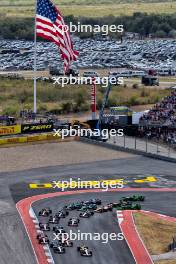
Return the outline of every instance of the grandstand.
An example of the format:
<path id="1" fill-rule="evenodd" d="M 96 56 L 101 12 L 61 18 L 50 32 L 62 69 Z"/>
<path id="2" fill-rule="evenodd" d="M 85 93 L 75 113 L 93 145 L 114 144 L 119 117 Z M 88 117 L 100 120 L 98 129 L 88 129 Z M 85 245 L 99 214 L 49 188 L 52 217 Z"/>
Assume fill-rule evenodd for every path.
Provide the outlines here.
<path id="1" fill-rule="evenodd" d="M 162 101 L 156 104 L 153 108 L 143 115 L 140 119 L 139 125 L 139 129 L 141 136 L 147 135 L 148 138 L 156 138 L 165 142 L 170 143 L 176 146 L 176 90 L 173 90 L 169 96 L 164 97 Z"/>

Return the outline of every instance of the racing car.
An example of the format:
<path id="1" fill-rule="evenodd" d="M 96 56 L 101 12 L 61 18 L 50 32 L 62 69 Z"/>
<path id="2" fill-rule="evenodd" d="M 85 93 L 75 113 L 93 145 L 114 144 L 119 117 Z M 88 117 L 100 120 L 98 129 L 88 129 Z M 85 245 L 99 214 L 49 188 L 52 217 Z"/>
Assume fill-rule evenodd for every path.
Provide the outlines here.
<path id="1" fill-rule="evenodd" d="M 58 241 L 53 240 L 49 245 L 50 245 L 50 248 L 55 248 L 59 246 L 60 244 L 60 242 Z"/>
<path id="2" fill-rule="evenodd" d="M 95 210 L 93 211 L 97 213 L 109 212 L 107 211 L 112 211 L 112 206 L 109 204 L 105 206 L 102 206 L 98 208 Z"/>
<path id="3" fill-rule="evenodd" d="M 36 237 L 37 239 L 38 240 L 43 237 L 47 237 L 48 238 L 47 234 L 46 236 L 41 230 L 40 233 L 38 233 Z"/>
<path id="4" fill-rule="evenodd" d="M 92 255 L 92 251 L 89 250 L 88 247 L 87 247 L 83 245 L 84 246 L 77 247 L 77 250 L 80 252 L 81 256 L 91 257 Z"/>
<path id="5" fill-rule="evenodd" d="M 72 210 L 79 209 L 83 206 L 83 202 L 74 202 L 76 203 L 72 203 L 63 207 L 65 208 L 63 209 L 68 210 Z"/>
<path id="6" fill-rule="evenodd" d="M 49 240 L 47 235 L 41 234 L 39 234 L 37 238 L 39 243 L 40 244 L 44 245 L 49 244 Z"/>
<path id="7" fill-rule="evenodd" d="M 69 212 L 65 210 L 60 210 L 62 211 L 58 211 L 58 214 L 57 212 L 55 216 L 59 218 L 64 218 L 69 215 Z"/>
<path id="8" fill-rule="evenodd" d="M 136 204 L 128 203 L 126 204 L 122 204 L 116 207 L 117 210 L 141 210 L 141 205 L 140 204 Z"/>
<path id="9" fill-rule="evenodd" d="M 88 211 L 84 211 L 86 212 L 82 212 L 78 215 L 83 218 L 88 218 L 93 215 L 94 215 L 94 212 Z"/>
<path id="10" fill-rule="evenodd" d="M 68 222 L 68 226 L 76 226 L 77 227 L 80 221 L 78 218 L 70 218 Z"/>
<path id="11" fill-rule="evenodd" d="M 58 224 L 59 222 L 59 217 L 57 216 L 50 216 L 49 219 L 49 223 L 54 224 Z"/>
<path id="12" fill-rule="evenodd" d="M 120 200 L 126 201 L 130 201 L 134 202 L 135 201 L 139 201 L 143 202 L 145 200 L 145 196 L 138 195 L 135 195 L 127 197 L 122 197 L 122 199 Z"/>
<path id="13" fill-rule="evenodd" d="M 65 208 L 62 209 L 66 210 L 70 210 L 68 211 L 75 210 L 76 209 L 74 204 L 70 204 L 63 207 Z"/>
<path id="14" fill-rule="evenodd" d="M 85 201 L 83 203 L 84 205 L 88 205 L 92 204 L 101 205 L 101 200 L 99 199 L 89 199 L 91 200 Z"/>
<path id="15" fill-rule="evenodd" d="M 61 234 L 66 233 L 63 227 L 61 226 L 55 226 L 54 225 L 53 230 L 56 234 Z"/>
<path id="16" fill-rule="evenodd" d="M 73 242 L 69 240 L 65 239 L 67 240 L 63 240 L 61 243 L 61 246 L 66 247 L 73 247 Z"/>
<path id="17" fill-rule="evenodd" d="M 84 211 L 82 212 L 89 210 L 96 210 L 97 209 L 97 205 L 95 204 L 91 204 L 87 205 L 83 205 L 80 209 L 77 210 L 80 211 Z"/>
<path id="18" fill-rule="evenodd" d="M 54 254 L 55 253 L 60 254 L 64 254 L 65 252 L 65 248 L 63 246 L 59 245 L 55 247 L 53 247 Z"/>
<path id="19" fill-rule="evenodd" d="M 51 213 L 52 215 L 52 210 L 49 208 L 44 208 L 40 211 L 39 211 L 38 215 L 41 216 L 48 217 Z"/>
<path id="20" fill-rule="evenodd" d="M 49 223 L 39 223 L 40 230 L 45 231 L 50 231 L 50 227 Z"/>

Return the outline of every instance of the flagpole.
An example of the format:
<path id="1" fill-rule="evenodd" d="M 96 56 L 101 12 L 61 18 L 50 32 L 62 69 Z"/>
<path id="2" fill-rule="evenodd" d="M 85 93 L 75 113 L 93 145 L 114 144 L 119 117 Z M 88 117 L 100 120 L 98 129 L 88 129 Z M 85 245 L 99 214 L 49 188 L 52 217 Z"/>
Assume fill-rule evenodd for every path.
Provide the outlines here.
<path id="1" fill-rule="evenodd" d="M 36 23 L 37 7 L 37 0 L 35 0 L 35 24 L 34 39 L 34 95 L 33 93 L 34 99 L 34 107 L 33 105 L 34 110 L 33 108 L 34 113 L 37 113 L 37 85 L 36 81 L 37 77 L 37 63 L 36 58 L 37 60 L 36 56 L 37 58 L 37 40 Z"/>

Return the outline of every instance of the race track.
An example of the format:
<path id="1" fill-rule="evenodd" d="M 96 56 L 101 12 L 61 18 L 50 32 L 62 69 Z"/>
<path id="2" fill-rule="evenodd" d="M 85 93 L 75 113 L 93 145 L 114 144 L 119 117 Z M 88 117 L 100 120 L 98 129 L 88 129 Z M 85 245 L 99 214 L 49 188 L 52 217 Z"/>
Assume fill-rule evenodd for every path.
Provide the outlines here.
<path id="1" fill-rule="evenodd" d="M 49 207 L 55 212 L 61 209 L 65 205 L 77 201 L 89 200 L 91 198 L 97 198 L 101 199 L 104 204 L 117 201 L 125 195 L 126 196 L 137 194 L 146 195 L 146 200 L 142 206 L 143 210 L 156 212 L 170 216 L 176 217 L 175 209 L 176 203 L 176 193 L 168 192 L 125 192 L 116 191 L 118 192 L 93 193 L 77 194 L 46 199 L 39 201 L 34 203 L 33 207 L 36 214 L 37 215 L 42 208 Z M 71 258 L 73 264 L 80 263 L 81 260 L 87 264 L 107 263 L 111 264 L 115 263 L 122 264 L 130 263 L 131 264 L 135 263 L 132 255 L 125 240 L 119 241 L 110 241 L 104 245 L 101 241 L 86 241 L 84 240 L 80 242 L 75 240 L 74 244 L 74 248 L 68 249 L 64 255 L 58 255 L 53 253 L 53 257 L 56 263 L 65 264 L 70 263 Z M 80 230 L 80 232 L 100 233 L 101 234 L 105 232 L 109 234 L 114 233 L 121 233 L 118 223 L 116 213 L 115 211 L 102 214 L 96 214 L 89 219 L 81 219 L 80 224 L 78 228 L 70 228 L 75 232 L 75 230 Z M 83 260 L 79 253 L 75 251 L 78 245 L 83 244 L 90 246 L 88 247 L 93 250 L 93 257 Z M 66 231 L 69 231 L 67 224 L 69 218 L 72 217 L 78 216 L 78 212 L 72 211 L 67 218 L 61 220 L 59 225 L 63 226 Z M 54 238 L 52 232 L 50 232 L 50 239 Z M 42 222 L 44 219 L 41 217 L 38 218 Z"/>
<path id="2" fill-rule="evenodd" d="M 140 156 L 133 156 L 131 157 L 104 161 L 100 161 L 78 164 L 44 167 L 22 171 L 8 172 L 0 173 L 0 234 L 1 238 L 0 243 L 0 254 L 1 264 L 7 264 L 11 263 L 16 264 L 36 264 L 36 260 L 29 240 L 19 215 L 16 209 L 15 204 L 26 197 L 51 192 L 55 192 L 55 190 L 37 189 L 29 189 L 29 183 L 41 183 L 50 182 L 54 180 L 60 180 L 72 178 L 76 180 L 79 176 L 82 180 L 109 179 L 116 179 L 123 178 L 127 180 L 127 184 L 126 187 L 134 187 L 141 188 L 145 187 L 150 188 L 176 187 L 175 175 L 176 177 L 176 164 L 157 160 L 154 160 Z M 174 216 L 174 212 L 171 207 L 176 205 L 173 198 L 174 193 L 158 193 L 160 192 L 151 194 L 153 201 L 147 199 L 144 208 L 157 212 Z M 128 251 L 127 258 L 131 258 L 129 250 L 126 245 L 124 247 L 126 252 L 119 257 L 119 253 L 122 244 L 119 240 L 117 244 L 102 245 L 107 248 L 108 252 L 112 252 L 112 248 L 115 253 L 112 257 L 113 259 L 124 258 L 124 256 Z M 134 182 L 135 179 L 141 179 L 150 175 L 157 177 L 157 182 L 145 182 L 140 185 Z M 116 230 L 118 233 L 118 226 L 117 222 L 111 226 L 111 219 L 114 220 L 109 213 L 107 229 L 110 230 Z M 107 193 L 103 193 L 103 195 L 107 200 L 116 199 Z M 96 256 L 101 259 L 101 256 L 98 249 Z M 102 226 L 104 226 L 104 215 L 101 221 Z M 46 199 L 46 203 L 50 203 L 50 201 Z M 65 197 L 66 201 L 71 198 Z M 97 220 L 92 218 L 91 221 Z M 54 198 L 54 203 L 56 203 Z M 72 258 L 72 253 L 70 253 Z M 77 254 L 74 260 L 75 261 Z"/>

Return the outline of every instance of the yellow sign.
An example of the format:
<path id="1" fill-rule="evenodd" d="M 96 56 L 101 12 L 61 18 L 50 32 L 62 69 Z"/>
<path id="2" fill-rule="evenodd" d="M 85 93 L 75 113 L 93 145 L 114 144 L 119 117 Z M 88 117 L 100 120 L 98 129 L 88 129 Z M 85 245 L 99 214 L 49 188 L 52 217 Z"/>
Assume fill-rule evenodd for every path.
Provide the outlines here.
<path id="1" fill-rule="evenodd" d="M 0 126 L 0 136 L 7 135 L 20 134 L 21 132 L 21 125 L 15 125 L 13 126 Z"/>
<path id="2" fill-rule="evenodd" d="M 158 180 L 156 178 L 152 176 L 149 176 L 144 179 L 135 180 L 134 182 L 137 183 L 146 183 L 151 182 L 155 182 Z"/>

